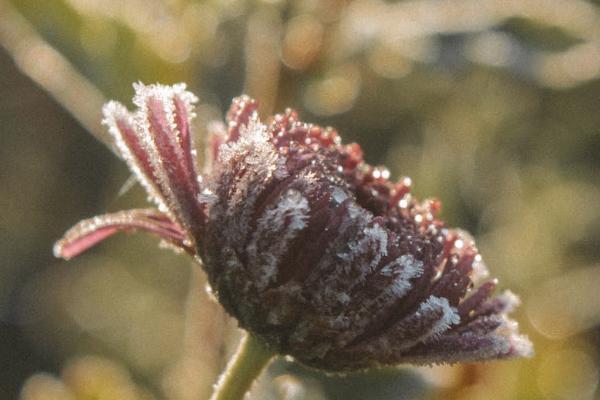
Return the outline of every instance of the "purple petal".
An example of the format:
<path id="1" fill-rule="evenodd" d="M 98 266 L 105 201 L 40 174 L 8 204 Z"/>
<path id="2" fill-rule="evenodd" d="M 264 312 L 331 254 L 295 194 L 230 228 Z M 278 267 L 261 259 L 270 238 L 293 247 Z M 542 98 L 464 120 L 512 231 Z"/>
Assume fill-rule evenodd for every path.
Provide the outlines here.
<path id="1" fill-rule="evenodd" d="M 185 85 L 166 86 L 137 84 L 133 86 L 137 92 L 133 102 L 140 108 L 136 114 L 136 129 L 144 141 L 151 161 L 156 183 L 160 188 L 166 200 L 167 207 L 174 215 L 176 221 L 187 230 L 192 238 L 196 236 L 205 222 L 205 205 L 198 200 L 201 190 L 195 165 L 195 154 L 193 150 L 189 128 L 190 121 L 194 116 L 192 109 L 192 105 L 196 100 L 195 96 L 185 90 Z"/>
<path id="2" fill-rule="evenodd" d="M 54 246 L 54 255 L 68 260 L 82 253 L 107 238 L 121 231 L 143 230 L 155 234 L 193 255 L 194 251 L 189 245 L 181 228 L 170 220 L 167 216 L 154 209 L 135 209 L 99 216 L 81 221 L 69 230 Z"/>
<path id="3" fill-rule="evenodd" d="M 166 209 L 166 204 L 165 195 L 160 187 L 157 183 L 157 177 L 153 170 L 151 160 L 142 138 L 135 128 L 133 115 L 121 104 L 115 101 L 109 101 L 103 108 L 103 124 L 107 126 L 115 139 L 117 146 L 123 157 L 127 162 L 130 168 L 147 191 L 150 197 L 157 205 L 160 209 Z"/>
<path id="4" fill-rule="evenodd" d="M 237 141 L 240 135 L 240 129 L 248 124 L 251 119 L 257 117 L 257 113 L 258 103 L 253 99 L 245 95 L 243 95 L 234 99 L 230 108 L 227 114 L 228 132 L 228 137 L 227 142 Z"/>
<path id="5" fill-rule="evenodd" d="M 472 294 L 467 298 L 462 301 L 458 306 L 458 310 L 461 317 L 461 320 L 465 320 L 467 316 L 476 309 L 484 302 L 486 301 L 497 286 L 497 280 L 492 280 L 484 283 Z"/>
<path id="6" fill-rule="evenodd" d="M 451 307 L 446 299 L 430 296 L 415 312 L 394 324 L 389 330 L 367 342 L 361 343 L 348 350 L 350 354 L 361 351 L 367 354 L 378 354 L 377 358 L 387 363 L 394 363 L 403 351 L 411 348 L 419 343 L 425 343 L 436 339 L 453 326 L 459 323 L 460 319 L 455 309 Z"/>

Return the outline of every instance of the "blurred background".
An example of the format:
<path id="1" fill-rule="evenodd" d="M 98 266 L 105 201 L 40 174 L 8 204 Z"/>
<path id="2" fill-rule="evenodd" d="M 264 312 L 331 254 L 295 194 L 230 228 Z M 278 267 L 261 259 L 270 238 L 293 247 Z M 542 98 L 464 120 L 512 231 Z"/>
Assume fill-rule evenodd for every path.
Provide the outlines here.
<path id="1" fill-rule="evenodd" d="M 516 317 L 535 345 L 536 356 L 529 360 L 428 368 L 389 369 L 344 378 L 324 376 L 281 359 L 271 366 L 252 395 L 256 399 L 493 399 L 599 399 L 600 307 L 600 0 L 358 0 L 245 1 L 151 0 L 0 0 L 0 399 L 47 400 L 204 400 L 239 336 L 236 326 L 206 295 L 204 276 L 186 257 L 158 248 L 156 239 L 143 235 L 119 236 L 69 263 L 52 258 L 51 247 L 66 229 L 84 217 L 146 204 L 143 189 L 129 185 L 129 170 L 98 140 L 107 138 L 100 124 L 100 107 L 107 97 L 130 103 L 133 82 L 185 82 L 200 97 L 195 140 L 201 147 L 206 122 L 222 118 L 231 98 L 245 92 L 260 100 L 262 117 L 295 106 L 304 120 L 337 127 L 345 142 L 360 142 L 370 163 L 388 165 L 393 177 L 411 176 L 418 198 L 437 197 L 443 202 L 443 220 L 472 232 L 492 273 L 523 299 Z"/>

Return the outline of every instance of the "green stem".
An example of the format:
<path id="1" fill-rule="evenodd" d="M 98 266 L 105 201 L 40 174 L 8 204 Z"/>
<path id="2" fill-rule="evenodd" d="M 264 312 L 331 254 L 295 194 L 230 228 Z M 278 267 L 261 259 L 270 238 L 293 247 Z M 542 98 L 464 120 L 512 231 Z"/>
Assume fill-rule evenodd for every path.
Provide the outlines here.
<path id="1" fill-rule="evenodd" d="M 222 375 L 221 375 L 210 400 L 241 400 L 250 389 L 253 383 L 275 354 L 266 348 L 260 340 L 248 333 L 245 333 L 236 353 L 231 359 Z"/>

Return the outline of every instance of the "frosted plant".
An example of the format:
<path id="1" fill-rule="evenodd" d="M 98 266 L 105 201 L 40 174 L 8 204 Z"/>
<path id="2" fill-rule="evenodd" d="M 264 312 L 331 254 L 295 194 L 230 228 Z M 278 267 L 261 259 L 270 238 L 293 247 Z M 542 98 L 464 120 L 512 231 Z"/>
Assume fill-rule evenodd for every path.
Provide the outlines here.
<path id="1" fill-rule="evenodd" d="M 358 144 L 343 145 L 335 130 L 301 122 L 291 109 L 264 124 L 258 119 L 256 102 L 245 96 L 235 99 L 227 115 L 227 125 L 212 123 L 206 165 L 202 176 L 197 170 L 190 129 L 195 96 L 185 90 L 185 85 L 165 86 L 136 84 L 134 102 L 139 108 L 133 113 L 114 101 L 104 107 L 104 120 L 125 159 L 157 208 L 125 211 L 84 220 L 68 231 L 55 247 L 55 254 L 68 260 L 118 231 L 146 230 L 191 254 L 205 269 L 212 289 L 225 309 L 256 339 L 274 353 L 286 354 L 307 365 L 331 371 L 342 371 L 402 363 L 425 364 L 478 361 L 531 355 L 532 347 L 527 338 L 518 334 L 517 324 L 506 316 L 519 302 L 509 291 L 495 295 L 496 280 L 486 280 L 487 270 L 471 238 L 466 232 L 448 228 L 436 216 L 441 205 L 436 200 L 417 202 L 410 194 L 411 181 L 408 177 L 392 184 L 387 170 L 365 164 Z"/>

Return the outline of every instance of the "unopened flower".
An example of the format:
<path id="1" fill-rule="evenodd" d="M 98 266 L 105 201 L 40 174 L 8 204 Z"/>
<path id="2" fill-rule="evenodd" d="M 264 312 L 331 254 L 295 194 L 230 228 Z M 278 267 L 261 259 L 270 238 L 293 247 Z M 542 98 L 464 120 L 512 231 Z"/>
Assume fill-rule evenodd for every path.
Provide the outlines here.
<path id="1" fill-rule="evenodd" d="M 235 99 L 227 115 L 227 125 L 212 123 L 204 174 L 198 174 L 190 129 L 195 97 L 182 86 L 135 85 L 137 111 L 132 113 L 113 101 L 104 106 L 104 120 L 133 172 L 145 187 L 156 208 L 125 211 L 83 221 L 70 230 L 55 248 L 55 255 L 69 259 L 120 230 L 149 230 L 194 256 L 204 266 L 212 289 L 223 306 L 241 325 L 277 352 L 290 355 L 307 365 L 330 370 L 346 370 L 401 363 L 425 364 L 476 361 L 531 355 L 532 347 L 527 338 L 518 334 L 516 323 L 506 316 L 519 302 L 510 291 L 495 295 L 496 280 L 486 280 L 487 270 L 469 234 L 448 228 L 436 217 L 441 204 L 433 200 L 418 202 L 410 195 L 411 179 L 405 178 L 393 184 L 386 169 L 365 164 L 358 144 L 343 145 L 335 130 L 301 122 L 291 109 L 264 124 L 259 121 L 256 102 L 245 96 Z"/>

